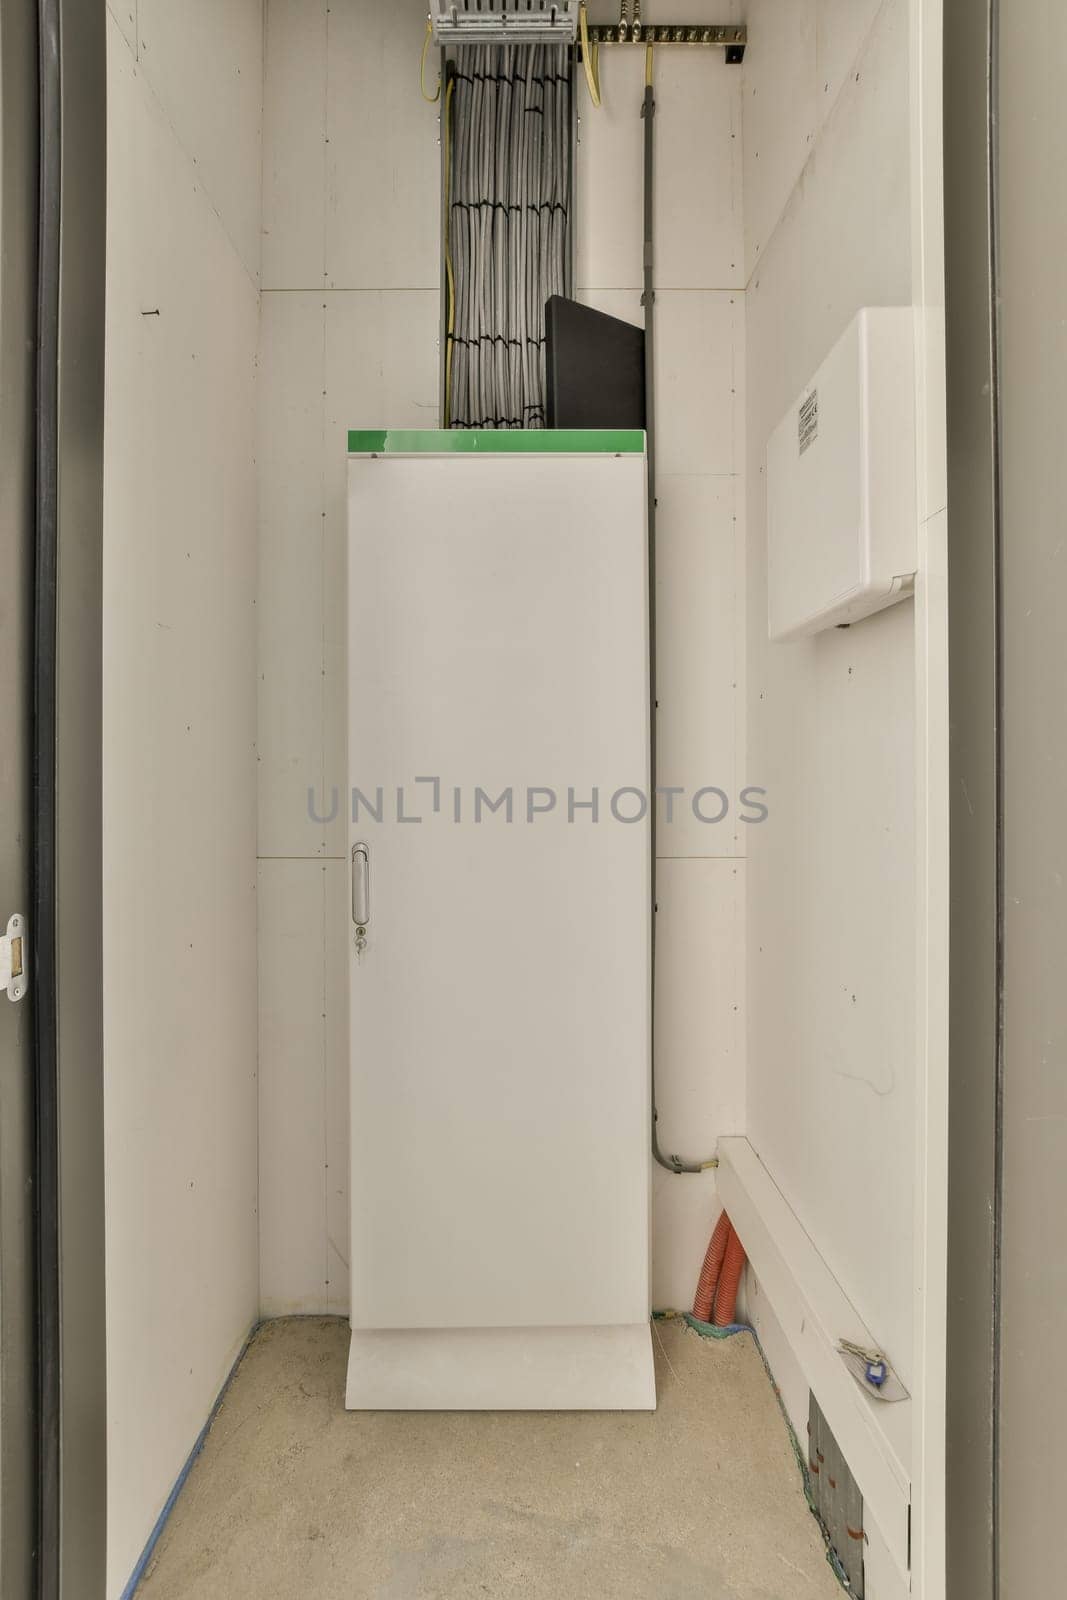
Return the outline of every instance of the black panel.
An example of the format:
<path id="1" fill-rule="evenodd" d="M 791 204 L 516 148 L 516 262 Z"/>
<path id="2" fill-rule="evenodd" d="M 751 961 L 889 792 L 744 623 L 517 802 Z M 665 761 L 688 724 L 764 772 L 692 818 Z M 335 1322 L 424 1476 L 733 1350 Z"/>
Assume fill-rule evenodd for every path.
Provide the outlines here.
<path id="1" fill-rule="evenodd" d="M 645 429 L 645 338 L 643 329 L 560 296 L 552 296 L 546 304 L 547 422 L 549 428 L 595 429 L 600 428 Z"/>

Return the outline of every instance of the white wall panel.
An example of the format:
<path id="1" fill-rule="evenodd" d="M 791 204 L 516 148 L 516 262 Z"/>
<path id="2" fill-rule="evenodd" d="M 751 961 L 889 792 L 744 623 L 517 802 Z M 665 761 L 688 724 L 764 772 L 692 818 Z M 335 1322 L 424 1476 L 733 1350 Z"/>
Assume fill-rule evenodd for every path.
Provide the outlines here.
<path id="1" fill-rule="evenodd" d="M 660 288 L 742 288 L 744 281 L 741 199 L 741 69 L 726 65 L 722 50 L 661 49 L 655 62 L 656 234 L 654 279 Z M 618 48 L 601 50 L 602 107 L 595 110 L 581 86 L 577 178 L 577 283 L 583 288 L 638 288 L 643 278 L 643 139 L 644 50 Z"/>
<path id="2" fill-rule="evenodd" d="M 727 65 L 723 50 L 662 49 L 657 52 L 655 62 L 656 115 L 655 280 L 658 288 L 744 288 L 742 211 L 742 71 L 737 65 Z"/>
<path id="3" fill-rule="evenodd" d="M 749 737 L 766 773 L 770 817 L 749 849 L 752 941 L 749 970 L 752 997 L 747 1134 L 848 1295 L 908 1381 L 911 1365 L 911 1250 L 914 1118 L 914 689 L 912 605 L 904 604 L 846 630 L 794 645 L 772 645 L 761 676 L 763 700 L 752 712 Z"/>
<path id="4" fill-rule="evenodd" d="M 744 1112 L 744 987 L 745 862 L 732 860 L 661 861 L 658 873 L 656 1033 L 660 1143 L 664 1151 L 697 1160 L 713 1155 L 715 1139 L 741 1128 Z"/>
<path id="5" fill-rule="evenodd" d="M 801 374 L 778 406 L 778 418 L 811 375 L 861 305 L 908 304 L 911 297 L 911 238 L 912 224 L 909 127 L 909 44 L 907 8 L 896 0 L 886 0 L 858 67 L 859 81 L 851 75 L 818 142 L 817 159 L 782 214 L 773 260 L 764 258 L 749 288 L 752 302 L 761 295 L 774 303 L 778 363 L 775 379 Z M 763 440 L 750 433 L 749 442 L 762 462 Z M 781 274 L 788 273 L 788 286 L 780 285 Z"/>
<path id="6" fill-rule="evenodd" d="M 108 0 L 108 11 L 121 32 L 131 50 L 136 54 L 137 36 L 137 0 Z"/>
<path id="7" fill-rule="evenodd" d="M 317 815 L 324 816 L 323 707 L 324 514 L 323 469 L 324 402 L 323 387 L 325 316 L 323 291 L 263 295 L 261 318 L 258 465 L 260 546 L 258 597 L 259 661 L 259 820 L 258 853 L 262 856 L 308 856 L 327 853 L 326 828 L 313 822 L 307 800 L 309 786 L 315 787 Z"/>
<path id="8" fill-rule="evenodd" d="M 262 144 L 263 44 L 263 0 L 181 0 L 137 0 L 138 60 L 197 175 L 250 275 L 258 282 L 260 265 Z"/>
<path id="9" fill-rule="evenodd" d="M 323 1311 L 329 1303 L 327 1225 L 325 926 L 327 863 L 313 860 L 261 860 L 259 864 L 259 1028 L 260 1034 L 259 1175 L 260 1299 L 263 1316 Z"/>
<path id="10" fill-rule="evenodd" d="M 809 157 L 818 125 L 816 0 L 752 0 L 748 8 L 748 44 L 744 63 L 743 124 L 746 281 L 767 246 L 780 216 Z"/>
<path id="11" fill-rule="evenodd" d="M 384 4 L 377 0 L 350 0 L 328 11 L 325 259 L 327 285 L 334 288 L 440 289 L 440 106 L 424 102 L 419 85 L 419 59 L 426 26 L 426 6 L 412 1 Z M 430 83 L 434 77 L 432 56 L 427 73 Z"/>
<path id="12" fill-rule="evenodd" d="M 737 798 L 744 781 L 737 762 L 740 706 L 735 669 L 738 656 L 744 556 L 743 536 L 736 519 L 735 478 L 672 474 L 658 480 L 657 551 L 658 738 L 657 783 L 685 790 L 668 809 L 666 796 L 660 806 L 656 853 L 661 857 L 700 857 L 744 854 L 744 828 L 738 820 Z M 723 806 L 716 795 L 703 796 L 694 811 L 693 798 L 707 786 L 723 790 L 730 808 L 720 822 L 702 822 L 700 816 L 717 817 Z"/>
<path id="13" fill-rule="evenodd" d="M 693 472 L 730 473 L 740 469 L 744 411 L 744 299 L 740 293 L 678 292 L 666 291 L 657 295 L 656 348 L 658 462 L 662 474 Z"/>
<path id="14" fill-rule="evenodd" d="M 819 119 L 821 124 L 831 112 L 849 74 L 855 71 L 856 63 L 883 0 L 817 0 L 817 72 Z"/>
<path id="15" fill-rule="evenodd" d="M 323 295 L 326 308 L 325 348 L 326 452 L 333 469 L 333 507 L 344 519 L 347 434 L 350 429 L 390 426 L 415 429 L 436 427 L 439 409 L 439 297 L 436 290 L 408 292 L 388 289 Z"/>
<path id="16" fill-rule="evenodd" d="M 327 74 L 327 0 L 265 0 L 263 115 L 263 213 L 262 282 L 264 289 L 313 289 L 323 284 L 325 268 L 325 157 Z"/>
<path id="17" fill-rule="evenodd" d="M 655 1310 L 691 1310 L 700 1270 L 708 1242 L 721 1208 L 717 1193 L 714 1170 L 699 1174 L 676 1175 L 656 1165 L 653 1169 L 652 1196 L 652 1302 Z"/>
<path id="18" fill-rule="evenodd" d="M 325 864 L 324 936 L 325 968 L 325 1088 L 326 1274 L 324 1308 L 330 1314 L 348 1315 L 350 1302 L 349 1117 L 350 1067 L 349 1022 L 348 933 L 351 906 L 348 861 L 331 860 Z"/>
<path id="19" fill-rule="evenodd" d="M 104 527 L 104 987 L 108 1371 L 108 1593 L 119 1595 L 257 1311 L 255 849 L 255 369 L 258 297 L 248 271 L 117 23 L 108 27 L 108 226 Z"/>

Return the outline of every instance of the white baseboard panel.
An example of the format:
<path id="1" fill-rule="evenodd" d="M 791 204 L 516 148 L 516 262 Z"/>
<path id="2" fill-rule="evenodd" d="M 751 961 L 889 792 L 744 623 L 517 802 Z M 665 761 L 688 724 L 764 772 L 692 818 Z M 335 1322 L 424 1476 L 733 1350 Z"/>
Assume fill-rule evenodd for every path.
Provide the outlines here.
<path id="1" fill-rule="evenodd" d="M 483 1329 L 352 1330 L 345 1406 L 352 1410 L 655 1410 L 656 1400 L 650 1325 L 646 1323 L 631 1326 Z"/>
<path id="2" fill-rule="evenodd" d="M 733 1136 L 719 1140 L 718 1191 L 803 1375 L 820 1406 L 864 1498 L 865 1519 L 875 1522 L 906 1590 L 909 1561 L 911 1400 L 884 1403 L 867 1397 L 849 1373 L 836 1349 L 841 1338 L 869 1347 L 878 1345 L 747 1139 Z"/>

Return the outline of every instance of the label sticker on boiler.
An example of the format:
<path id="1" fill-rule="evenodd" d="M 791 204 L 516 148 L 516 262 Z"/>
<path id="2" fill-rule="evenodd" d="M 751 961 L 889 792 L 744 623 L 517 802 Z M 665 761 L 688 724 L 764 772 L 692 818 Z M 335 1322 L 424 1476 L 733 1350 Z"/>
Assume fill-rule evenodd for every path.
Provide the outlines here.
<path id="1" fill-rule="evenodd" d="M 811 394 L 802 402 L 798 414 L 798 432 L 799 454 L 803 455 L 818 436 L 818 392 L 814 389 Z"/>

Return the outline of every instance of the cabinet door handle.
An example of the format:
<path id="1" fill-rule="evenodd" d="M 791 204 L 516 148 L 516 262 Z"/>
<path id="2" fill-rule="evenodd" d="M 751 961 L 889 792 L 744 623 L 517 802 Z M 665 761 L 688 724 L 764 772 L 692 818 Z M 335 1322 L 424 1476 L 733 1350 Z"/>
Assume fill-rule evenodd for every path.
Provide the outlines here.
<path id="1" fill-rule="evenodd" d="M 352 866 L 352 919 L 357 928 L 365 928 L 370 921 L 370 883 L 369 848 L 366 843 L 357 843 L 352 848 L 351 856 Z"/>

